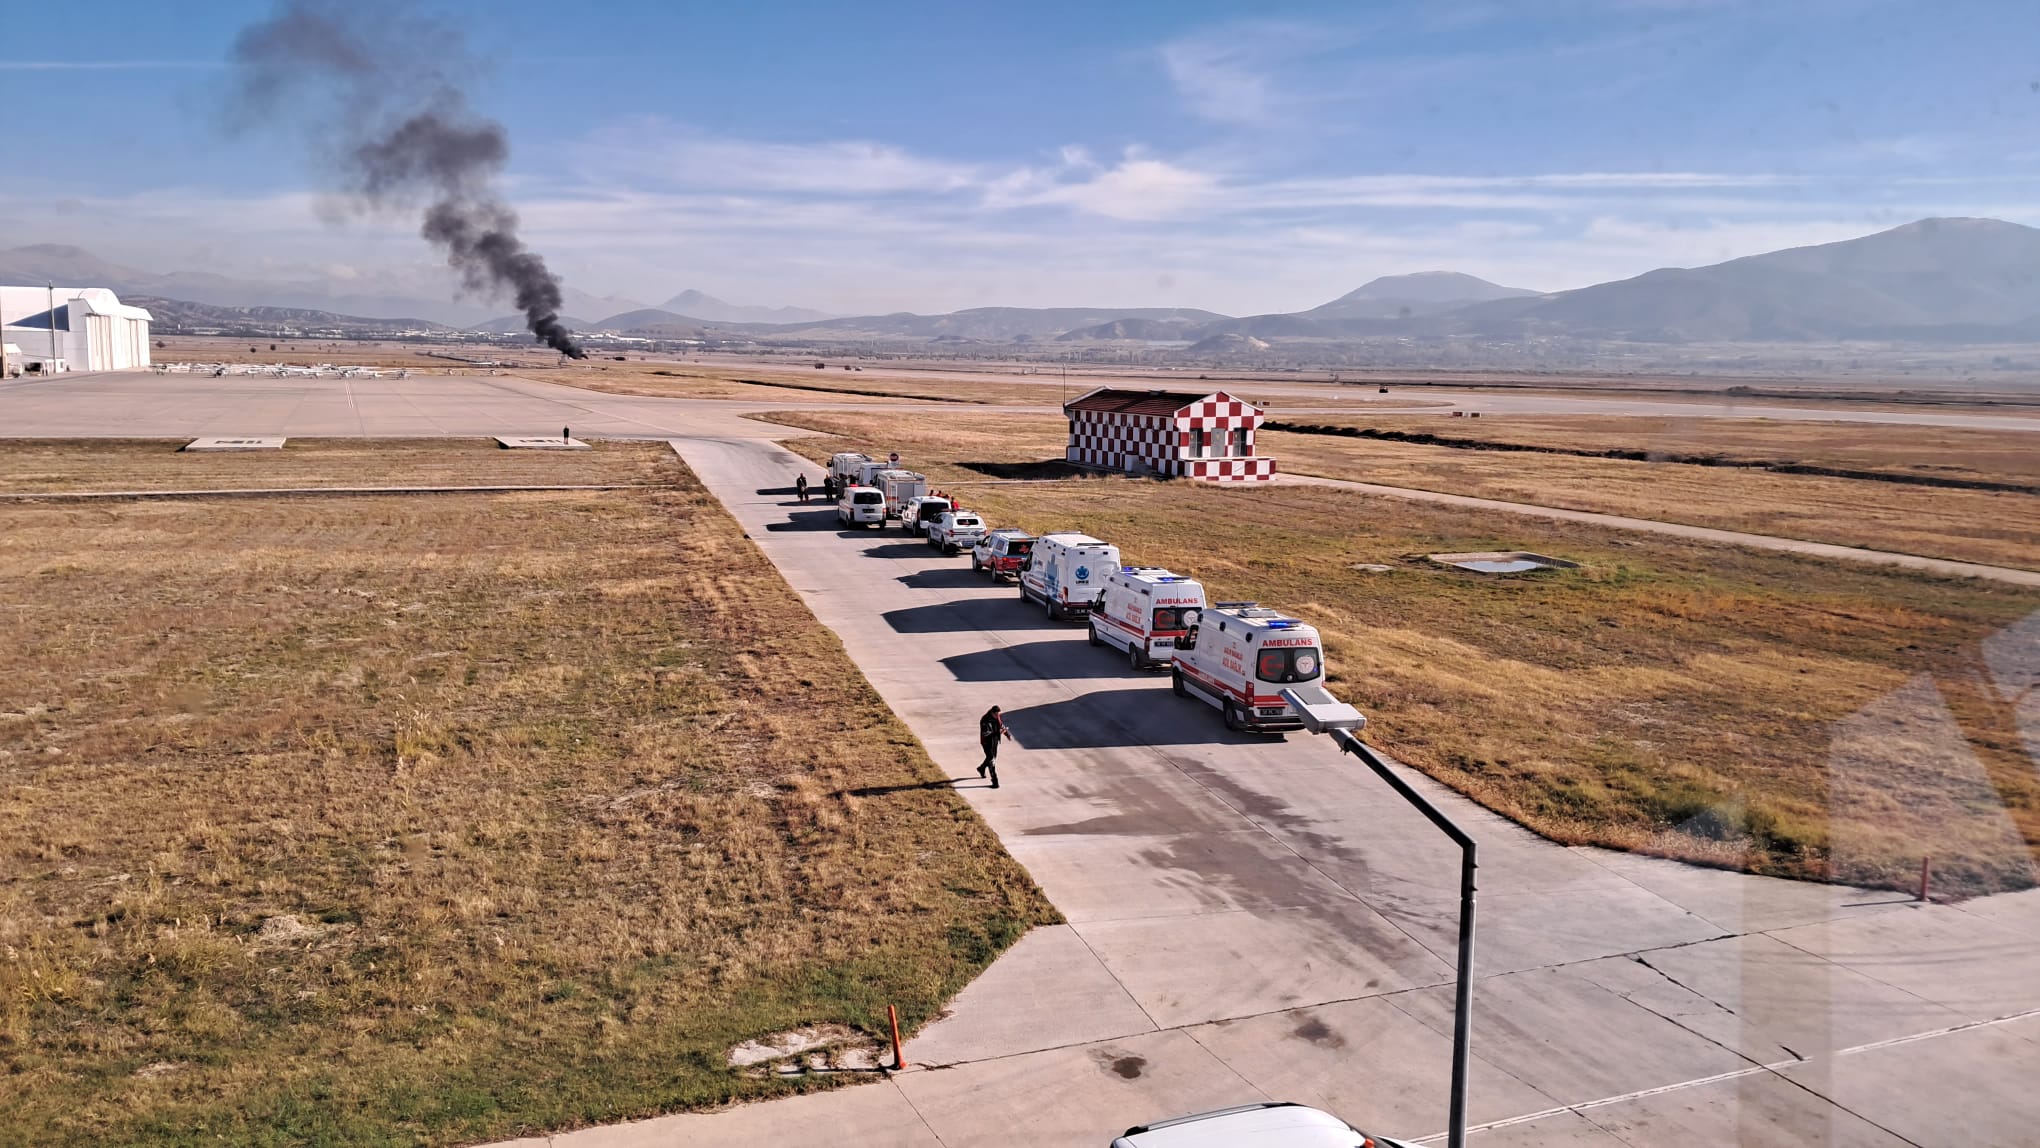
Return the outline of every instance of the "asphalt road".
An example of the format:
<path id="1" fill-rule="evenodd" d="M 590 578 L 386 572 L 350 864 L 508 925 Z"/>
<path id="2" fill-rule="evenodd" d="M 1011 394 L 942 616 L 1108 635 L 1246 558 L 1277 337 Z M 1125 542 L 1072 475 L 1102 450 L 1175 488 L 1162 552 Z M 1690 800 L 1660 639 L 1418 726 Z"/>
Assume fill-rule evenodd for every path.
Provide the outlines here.
<path id="1" fill-rule="evenodd" d="M 203 380 L 224 388 L 135 375 L 0 386 L 0 435 L 345 434 L 602 434 L 670 437 L 1070 920 L 1029 934 L 908 1046 L 914 1069 L 872 1086 L 551 1137 L 570 1145 L 1102 1145 L 1130 1123 L 1262 1097 L 1306 1101 L 1389 1134 L 1420 1138 L 1444 1131 L 1457 863 L 1434 829 L 1321 739 L 1232 736 L 1211 712 L 1018 603 L 1015 594 L 896 534 L 841 534 L 828 507 L 795 504 L 787 489 L 805 463 L 766 439 L 784 431 L 734 417 L 732 405 L 598 395 L 510 378 L 443 380 Z M 2025 1145 L 2040 1122 L 2040 890 L 1950 905 L 1919 905 L 1887 893 L 1795 884 L 1544 842 L 1413 774 L 1412 781 L 1475 833 L 1484 850 L 1472 1109 L 1478 1145 Z M 976 784 L 975 715 L 994 702 L 1005 706 L 1019 745 L 1006 753 L 998 792 Z"/>

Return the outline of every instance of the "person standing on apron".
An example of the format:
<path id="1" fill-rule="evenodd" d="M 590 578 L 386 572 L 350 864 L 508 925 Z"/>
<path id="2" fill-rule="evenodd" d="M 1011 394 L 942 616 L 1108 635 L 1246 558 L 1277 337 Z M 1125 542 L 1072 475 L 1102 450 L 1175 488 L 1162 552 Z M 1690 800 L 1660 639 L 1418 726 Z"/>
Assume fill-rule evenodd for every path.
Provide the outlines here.
<path id="1" fill-rule="evenodd" d="M 999 788 L 996 760 L 1002 739 L 1012 739 L 1012 733 L 1004 724 L 999 706 L 994 705 L 980 718 L 980 740 L 985 759 L 977 771 L 980 777 L 989 777 L 991 788 Z"/>

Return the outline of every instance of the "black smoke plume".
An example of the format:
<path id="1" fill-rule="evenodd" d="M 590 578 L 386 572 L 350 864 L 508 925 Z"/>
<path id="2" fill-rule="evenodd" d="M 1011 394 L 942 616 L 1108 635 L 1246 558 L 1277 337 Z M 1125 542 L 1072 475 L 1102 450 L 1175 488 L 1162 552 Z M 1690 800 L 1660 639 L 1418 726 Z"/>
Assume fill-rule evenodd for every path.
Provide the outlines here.
<path id="1" fill-rule="evenodd" d="M 492 297 L 512 296 L 537 340 L 577 359 L 585 354 L 558 320 L 563 299 L 560 281 L 517 235 L 518 218 L 494 188 L 510 152 L 503 126 L 470 110 L 454 73 L 467 69 L 454 32 L 402 8 L 372 0 L 283 0 L 269 19 L 241 30 L 231 51 L 239 79 L 234 113 L 243 126 L 264 120 L 285 122 L 314 140 L 343 190 L 364 210 L 425 204 L 421 235 L 442 250 L 468 291 Z"/>

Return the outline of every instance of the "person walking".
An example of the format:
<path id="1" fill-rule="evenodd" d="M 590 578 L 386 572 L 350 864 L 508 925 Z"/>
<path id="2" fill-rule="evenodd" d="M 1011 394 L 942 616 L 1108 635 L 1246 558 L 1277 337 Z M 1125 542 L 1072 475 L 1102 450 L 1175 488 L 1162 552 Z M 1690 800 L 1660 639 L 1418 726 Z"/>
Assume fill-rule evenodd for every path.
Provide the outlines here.
<path id="1" fill-rule="evenodd" d="M 808 483 L 804 473 L 798 475 L 794 485 L 799 501 L 805 504 L 808 500 Z"/>
<path id="2" fill-rule="evenodd" d="M 984 761 L 977 770 L 980 777 L 989 777 L 991 788 L 999 788 L 996 760 L 1002 739 L 1010 740 L 1013 736 L 1009 728 L 1003 723 L 1000 706 L 994 705 L 980 718 L 980 740 L 984 755 Z"/>
<path id="3" fill-rule="evenodd" d="M 825 475 L 823 482 L 823 495 L 826 501 L 835 501 L 837 496 L 836 491 L 836 483 L 833 475 Z"/>

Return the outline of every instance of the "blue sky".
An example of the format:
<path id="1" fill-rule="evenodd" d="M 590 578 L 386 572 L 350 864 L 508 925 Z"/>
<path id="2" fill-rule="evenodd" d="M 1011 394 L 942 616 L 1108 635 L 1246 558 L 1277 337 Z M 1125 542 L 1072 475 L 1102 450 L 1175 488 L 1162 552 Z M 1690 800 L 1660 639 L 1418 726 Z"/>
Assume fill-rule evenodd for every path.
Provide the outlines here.
<path id="1" fill-rule="evenodd" d="M 616 0 L 598 7 L 506 3 L 426 5 L 458 25 L 477 64 L 468 82 L 473 105 L 509 126 L 514 154 L 504 189 L 525 217 L 527 237 L 576 288 L 657 302 L 689 286 L 739 302 L 788 303 L 846 312 L 1004 305 L 1175 305 L 1243 313 L 1311 307 L 1378 275 L 1444 267 L 1543 290 L 1864 233 L 1927 215 L 1986 214 L 2040 225 L 2040 6 L 2029 2 L 1546 0 L 1483 3 L 689 4 Z M 12 5 L 0 25 L 0 87 L 13 152 L 50 160 L 32 173 L 12 163 L 0 197 L 0 244 L 74 242 L 118 263 L 246 276 L 349 279 L 443 292 L 448 281 L 406 216 L 364 217 L 341 209 L 294 138 L 223 129 L 227 45 L 268 3 Z"/>

